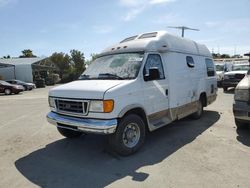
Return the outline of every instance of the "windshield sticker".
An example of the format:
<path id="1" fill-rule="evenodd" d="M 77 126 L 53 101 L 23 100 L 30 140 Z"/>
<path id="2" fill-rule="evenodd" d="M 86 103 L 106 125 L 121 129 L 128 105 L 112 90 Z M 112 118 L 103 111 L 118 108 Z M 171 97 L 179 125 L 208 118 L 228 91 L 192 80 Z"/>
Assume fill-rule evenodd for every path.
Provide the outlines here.
<path id="1" fill-rule="evenodd" d="M 138 61 L 142 61 L 144 59 L 141 57 L 131 57 L 127 60 L 131 62 Z"/>

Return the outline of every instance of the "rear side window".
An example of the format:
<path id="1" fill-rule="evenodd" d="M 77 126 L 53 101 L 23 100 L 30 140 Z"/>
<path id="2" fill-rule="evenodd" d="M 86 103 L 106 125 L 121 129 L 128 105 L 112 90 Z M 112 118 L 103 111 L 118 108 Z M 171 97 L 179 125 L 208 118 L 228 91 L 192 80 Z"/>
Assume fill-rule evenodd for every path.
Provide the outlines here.
<path id="1" fill-rule="evenodd" d="M 144 68 L 144 75 L 149 74 L 149 69 L 155 67 L 157 67 L 159 71 L 160 75 L 160 79 L 164 79 L 165 77 L 164 78 L 164 73 L 163 69 L 162 62 L 160 55 L 156 54 L 149 54 Z"/>
<path id="2" fill-rule="evenodd" d="M 191 56 L 187 56 L 186 58 L 187 66 L 191 68 L 195 68 L 193 67 L 195 66 L 193 58 Z"/>
<path id="3" fill-rule="evenodd" d="M 207 69 L 207 75 L 210 76 L 208 77 L 215 76 L 215 69 L 213 61 L 210 59 L 206 58 L 205 61 Z"/>

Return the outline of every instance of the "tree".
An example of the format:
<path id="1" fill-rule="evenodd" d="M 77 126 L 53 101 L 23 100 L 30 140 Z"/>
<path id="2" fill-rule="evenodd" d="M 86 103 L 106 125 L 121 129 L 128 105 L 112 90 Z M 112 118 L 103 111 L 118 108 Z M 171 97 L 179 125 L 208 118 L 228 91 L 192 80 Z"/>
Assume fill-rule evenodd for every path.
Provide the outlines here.
<path id="1" fill-rule="evenodd" d="M 73 64 L 74 71 L 75 75 L 75 78 L 77 78 L 82 74 L 85 69 L 85 60 L 84 53 L 80 52 L 81 51 L 75 50 L 74 49 L 70 51 L 71 57 L 71 61 Z"/>
<path id="2" fill-rule="evenodd" d="M 25 58 L 38 57 L 34 55 L 32 51 L 33 50 L 27 49 L 23 50 L 22 53 L 23 55 L 18 56 L 21 58 Z"/>
<path id="3" fill-rule="evenodd" d="M 93 62 L 96 58 L 97 60 L 97 58 L 99 54 L 93 53 L 89 56 L 91 56 L 91 59 L 86 61 L 85 63 L 86 65 L 90 65 L 92 61 Z"/>
<path id="4" fill-rule="evenodd" d="M 69 55 L 67 54 L 61 53 L 63 52 L 59 53 L 56 52 L 51 55 L 50 60 L 58 67 L 59 73 L 60 78 L 63 78 L 63 75 L 69 73 L 71 68 L 71 59 Z"/>
<path id="5" fill-rule="evenodd" d="M 10 59 L 11 58 L 10 55 L 6 55 L 8 56 L 3 56 L 4 59 Z"/>

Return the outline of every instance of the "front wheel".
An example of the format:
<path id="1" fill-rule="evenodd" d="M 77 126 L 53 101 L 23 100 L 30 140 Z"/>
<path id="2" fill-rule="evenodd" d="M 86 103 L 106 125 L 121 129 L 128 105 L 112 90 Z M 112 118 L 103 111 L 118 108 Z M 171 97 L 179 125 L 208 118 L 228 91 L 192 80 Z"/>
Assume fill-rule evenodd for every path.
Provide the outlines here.
<path id="1" fill-rule="evenodd" d="M 4 91 L 5 95 L 10 95 L 12 93 L 10 89 L 5 89 Z"/>
<path id="2" fill-rule="evenodd" d="M 74 138 L 79 137 L 84 133 L 76 131 L 68 129 L 57 127 L 58 130 L 61 135 L 67 138 Z"/>
<path id="3" fill-rule="evenodd" d="M 141 117 L 135 114 L 130 114 L 121 119 L 115 133 L 111 135 L 109 135 L 109 143 L 112 149 L 118 153 L 118 154 L 126 156 L 134 153 L 140 149 L 143 144 L 145 140 L 145 124 Z"/>

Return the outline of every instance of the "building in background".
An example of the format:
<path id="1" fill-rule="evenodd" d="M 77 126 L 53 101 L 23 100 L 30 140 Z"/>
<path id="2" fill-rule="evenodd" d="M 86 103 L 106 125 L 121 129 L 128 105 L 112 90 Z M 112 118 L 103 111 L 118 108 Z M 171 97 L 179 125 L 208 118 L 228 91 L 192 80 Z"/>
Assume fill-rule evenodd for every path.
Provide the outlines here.
<path id="1" fill-rule="evenodd" d="M 47 58 L 41 58 L 35 57 L 37 58 L 16 58 L 4 59 L 0 59 L 0 78 L 4 80 L 8 80 L 13 79 L 21 80 L 27 82 L 31 82 L 33 83 L 36 78 L 46 78 L 49 72 L 53 72 L 56 68 L 54 64 Z"/>

